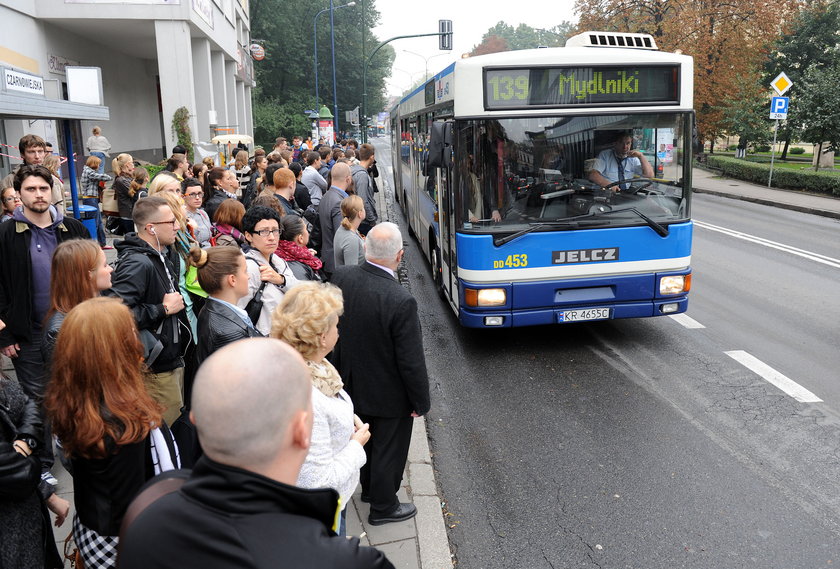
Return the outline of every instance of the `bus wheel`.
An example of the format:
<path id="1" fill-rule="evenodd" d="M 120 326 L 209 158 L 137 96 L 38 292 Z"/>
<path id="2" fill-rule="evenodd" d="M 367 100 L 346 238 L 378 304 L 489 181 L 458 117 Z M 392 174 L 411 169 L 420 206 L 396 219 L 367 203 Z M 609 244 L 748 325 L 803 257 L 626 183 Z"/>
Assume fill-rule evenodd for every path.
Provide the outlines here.
<path id="1" fill-rule="evenodd" d="M 433 280 L 436 290 L 441 298 L 445 298 L 444 294 L 442 272 L 442 266 L 440 258 L 440 251 L 433 240 L 430 240 L 430 262 Z"/>

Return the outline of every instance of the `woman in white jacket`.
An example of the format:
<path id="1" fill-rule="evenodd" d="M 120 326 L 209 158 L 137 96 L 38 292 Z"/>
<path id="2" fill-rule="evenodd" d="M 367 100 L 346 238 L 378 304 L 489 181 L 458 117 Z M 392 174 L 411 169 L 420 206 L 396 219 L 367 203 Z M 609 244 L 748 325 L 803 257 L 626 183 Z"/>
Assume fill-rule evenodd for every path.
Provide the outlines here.
<path id="1" fill-rule="evenodd" d="M 239 307 L 247 310 L 248 303 L 259 293 L 261 294 L 262 308 L 255 326 L 263 335 L 268 335 L 271 329 L 271 315 L 280 303 L 285 293 L 298 283 L 288 263 L 274 253 L 278 245 L 280 230 L 280 217 L 273 209 L 261 206 L 255 206 L 246 212 L 242 219 L 242 230 L 250 248 L 245 247 L 246 265 L 249 277 L 249 293 L 238 302 Z"/>
<path id="2" fill-rule="evenodd" d="M 341 536 L 346 535 L 346 508 L 359 482 L 360 468 L 367 462 L 363 447 L 370 438 L 369 425 L 363 424 L 354 413 L 352 401 L 344 389 L 339 373 L 326 358 L 336 344 L 338 337 L 337 323 L 343 308 L 343 298 L 340 289 L 332 285 L 313 282 L 300 283 L 287 294 L 274 314 L 271 336 L 285 341 L 301 353 L 310 371 L 312 383 L 313 426 L 309 452 L 299 474 L 297 485 L 304 488 L 332 488 L 340 494 L 341 517 L 336 532 Z"/>

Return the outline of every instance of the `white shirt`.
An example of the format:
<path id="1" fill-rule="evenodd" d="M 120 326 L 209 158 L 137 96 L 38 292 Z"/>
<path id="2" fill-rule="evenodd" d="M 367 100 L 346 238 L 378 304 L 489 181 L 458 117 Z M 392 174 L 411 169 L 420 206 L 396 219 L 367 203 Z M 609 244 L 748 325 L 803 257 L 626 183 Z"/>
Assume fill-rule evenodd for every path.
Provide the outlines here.
<path id="1" fill-rule="evenodd" d="M 617 157 L 613 149 L 609 148 L 599 153 L 594 162 L 592 169 L 599 172 L 602 176 L 611 182 L 615 182 L 619 181 L 619 167 L 623 165 L 624 175 L 624 179 L 628 181 L 637 176 L 642 176 L 643 172 L 640 159 L 635 157 L 628 157 L 622 160 Z"/>

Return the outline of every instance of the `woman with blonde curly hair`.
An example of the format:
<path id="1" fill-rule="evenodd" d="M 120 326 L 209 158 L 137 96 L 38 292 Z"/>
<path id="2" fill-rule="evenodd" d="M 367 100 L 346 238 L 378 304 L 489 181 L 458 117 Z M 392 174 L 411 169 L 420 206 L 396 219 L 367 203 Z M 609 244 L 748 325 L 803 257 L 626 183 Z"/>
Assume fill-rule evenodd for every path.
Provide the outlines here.
<path id="1" fill-rule="evenodd" d="M 51 377 L 44 403 L 53 428 L 72 464 L 75 510 L 73 521 L 73 535 L 86 567 L 108 568 L 116 566 L 116 550 L 121 522 L 129 503 L 147 481 L 160 472 L 180 467 L 177 450 L 170 433 L 163 422 L 160 405 L 149 395 L 142 374 L 143 349 L 132 312 L 119 299 L 100 297 L 87 300 L 73 308 L 66 316 L 56 343 Z"/>
<path id="2" fill-rule="evenodd" d="M 363 423 L 354 413 L 352 401 L 344 388 L 336 368 L 325 358 L 333 349 L 338 339 L 337 323 L 344 307 L 341 290 L 332 285 L 306 281 L 291 289 L 285 296 L 273 315 L 271 337 L 280 339 L 288 343 L 302 355 L 309 369 L 312 382 L 313 425 L 309 452 L 299 474 L 297 485 L 304 488 L 333 487 L 340 495 L 342 508 L 346 506 L 359 482 L 360 469 L 367 461 L 363 447 L 370 438 L 369 425 Z M 346 535 L 346 510 L 342 509 L 338 535 Z"/>

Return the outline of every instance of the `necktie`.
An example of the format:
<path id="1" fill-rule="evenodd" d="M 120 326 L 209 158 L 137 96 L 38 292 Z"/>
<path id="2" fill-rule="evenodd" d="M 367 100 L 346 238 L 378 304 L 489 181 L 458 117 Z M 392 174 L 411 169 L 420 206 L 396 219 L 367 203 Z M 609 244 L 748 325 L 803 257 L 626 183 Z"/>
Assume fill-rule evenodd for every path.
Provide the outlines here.
<path id="1" fill-rule="evenodd" d="M 626 191 L 626 185 L 624 184 L 625 180 L 624 165 L 624 159 L 619 159 L 616 154 L 616 159 L 618 171 L 618 175 L 619 187 L 620 191 Z"/>

